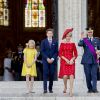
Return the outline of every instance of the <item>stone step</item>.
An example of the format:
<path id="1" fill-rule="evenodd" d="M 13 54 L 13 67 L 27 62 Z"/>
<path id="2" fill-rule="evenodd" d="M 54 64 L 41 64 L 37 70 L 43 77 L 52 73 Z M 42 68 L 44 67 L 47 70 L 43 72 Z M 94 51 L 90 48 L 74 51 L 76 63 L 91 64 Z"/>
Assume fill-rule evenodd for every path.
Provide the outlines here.
<path id="1" fill-rule="evenodd" d="M 66 94 L 63 94 L 63 81 L 62 80 L 56 81 L 54 83 L 54 93 L 50 94 L 51 93 L 43 94 L 43 87 L 42 89 L 43 82 L 36 82 L 35 80 L 34 84 L 33 93 L 29 94 L 28 94 L 26 86 L 26 82 L 17 82 L 13 81 L 7 82 L 0 82 L 0 100 L 73 100 L 71 99 L 76 100 L 98 100 L 100 99 L 99 96 L 100 98 L 100 93 L 93 94 L 95 93 L 88 94 L 87 91 L 85 81 L 81 80 L 79 81 L 75 81 L 74 84 L 74 96 L 72 97 L 69 96 L 69 89 L 68 87 L 67 92 Z M 100 92 L 100 82 L 98 82 L 98 89 Z M 69 87 L 69 85 L 67 86 Z"/>

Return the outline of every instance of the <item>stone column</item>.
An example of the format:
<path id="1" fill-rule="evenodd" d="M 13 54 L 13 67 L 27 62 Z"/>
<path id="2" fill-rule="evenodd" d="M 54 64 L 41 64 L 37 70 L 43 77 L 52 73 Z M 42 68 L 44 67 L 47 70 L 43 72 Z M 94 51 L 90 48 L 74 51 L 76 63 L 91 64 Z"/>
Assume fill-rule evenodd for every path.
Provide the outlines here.
<path id="1" fill-rule="evenodd" d="M 79 34 L 81 34 L 81 32 L 85 29 L 87 24 L 86 21 L 87 23 L 86 16 L 86 6 L 87 8 L 86 1 L 88 0 L 58 0 L 58 14 L 59 18 L 58 25 L 59 29 L 58 27 L 59 31 L 58 29 L 59 37 L 59 42 L 60 44 L 62 35 L 66 28 L 74 27 L 72 28 L 74 28 L 72 40 L 73 40 L 74 43 L 75 41 L 78 51 L 78 55 L 79 55 L 76 62 L 76 79 L 79 79 L 77 80 L 82 79 L 82 80 L 84 79 L 83 68 L 81 64 L 79 63 L 81 62 L 82 50 L 83 49 L 79 48 L 77 44 L 79 40 Z"/>

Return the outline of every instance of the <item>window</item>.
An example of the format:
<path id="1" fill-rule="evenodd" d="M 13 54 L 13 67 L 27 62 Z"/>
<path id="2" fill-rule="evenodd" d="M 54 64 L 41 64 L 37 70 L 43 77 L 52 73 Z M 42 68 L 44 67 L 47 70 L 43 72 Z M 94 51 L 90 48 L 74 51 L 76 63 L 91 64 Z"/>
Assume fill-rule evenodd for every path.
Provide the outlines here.
<path id="1" fill-rule="evenodd" d="M 45 27 L 45 8 L 43 4 L 43 0 L 26 0 L 25 5 L 25 27 L 29 27 L 38 28 Z"/>
<path id="2" fill-rule="evenodd" d="M 8 1 L 6 0 L 0 0 L 0 26 L 8 26 L 9 24 L 9 14 L 8 5 Z"/>

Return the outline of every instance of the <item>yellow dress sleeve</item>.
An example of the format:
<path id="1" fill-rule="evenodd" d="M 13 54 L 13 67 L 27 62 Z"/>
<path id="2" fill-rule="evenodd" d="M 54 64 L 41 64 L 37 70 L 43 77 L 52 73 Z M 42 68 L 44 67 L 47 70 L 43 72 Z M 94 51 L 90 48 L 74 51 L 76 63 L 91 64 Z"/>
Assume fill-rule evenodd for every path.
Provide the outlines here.
<path id="1" fill-rule="evenodd" d="M 25 48 L 23 51 L 24 54 L 26 54 L 27 49 Z"/>
<path id="2" fill-rule="evenodd" d="M 35 48 L 34 53 L 34 55 L 37 55 L 37 50 Z"/>

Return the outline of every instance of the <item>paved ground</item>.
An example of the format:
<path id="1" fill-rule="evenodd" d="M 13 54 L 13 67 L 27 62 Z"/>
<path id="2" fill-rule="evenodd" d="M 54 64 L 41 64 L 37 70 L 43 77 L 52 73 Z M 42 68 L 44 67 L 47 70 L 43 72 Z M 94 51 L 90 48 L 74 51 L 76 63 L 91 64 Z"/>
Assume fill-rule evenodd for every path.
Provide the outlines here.
<path id="1" fill-rule="evenodd" d="M 58 81 L 54 82 L 54 92 L 53 94 L 47 93 L 48 94 L 43 94 L 42 83 L 43 82 L 34 82 L 34 86 L 33 91 L 35 93 L 29 94 L 27 94 L 26 83 L 24 82 L 0 82 L 0 100 L 100 100 L 100 92 L 98 93 L 96 94 L 88 94 L 87 91 L 86 86 L 84 81 L 75 81 L 74 86 L 74 96 L 72 97 L 69 96 L 69 87 L 66 94 L 63 94 L 63 83 L 61 79 L 60 81 Z M 100 82 L 98 82 L 98 90 L 100 91 L 100 86 Z"/>

